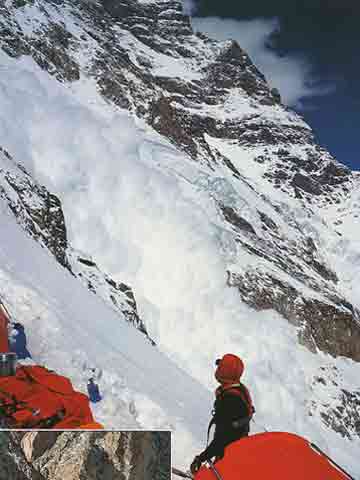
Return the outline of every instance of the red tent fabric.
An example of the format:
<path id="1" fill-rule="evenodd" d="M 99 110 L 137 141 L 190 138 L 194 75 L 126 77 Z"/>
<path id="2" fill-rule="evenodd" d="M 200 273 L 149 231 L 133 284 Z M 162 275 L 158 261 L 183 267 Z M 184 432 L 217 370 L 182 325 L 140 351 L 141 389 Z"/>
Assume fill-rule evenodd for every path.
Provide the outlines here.
<path id="1" fill-rule="evenodd" d="M 226 447 L 224 457 L 214 464 L 222 480 L 330 480 L 348 480 L 352 478 L 343 473 L 324 456 L 311 447 L 308 441 L 294 434 L 279 432 L 269 432 L 253 435 L 239 440 Z M 195 480 L 217 480 L 215 472 L 207 467 L 202 467 L 195 476 Z"/>
<path id="2" fill-rule="evenodd" d="M 14 410 L 11 414 L 12 428 L 47 428 L 47 421 L 49 421 L 48 428 L 79 428 L 83 425 L 94 424 L 94 419 L 89 404 L 89 400 L 87 396 L 74 390 L 70 381 L 66 378 L 39 366 L 22 366 L 17 369 L 16 376 L 0 377 L 0 404 L 7 407 L 7 412 L 11 411 L 12 405 L 14 405 Z"/>

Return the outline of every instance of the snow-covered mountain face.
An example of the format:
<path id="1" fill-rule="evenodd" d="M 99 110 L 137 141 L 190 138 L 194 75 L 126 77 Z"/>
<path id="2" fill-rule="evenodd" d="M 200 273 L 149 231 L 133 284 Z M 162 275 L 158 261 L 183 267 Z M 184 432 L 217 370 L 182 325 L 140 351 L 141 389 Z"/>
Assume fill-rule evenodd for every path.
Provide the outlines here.
<path id="1" fill-rule="evenodd" d="M 49 193 L 45 187 L 40 185 L 34 181 L 21 164 L 16 164 L 14 160 L 6 150 L 0 147 L 0 197 L 14 215 L 18 222 L 30 236 L 39 242 L 43 247 L 47 248 L 60 264 L 83 282 L 89 290 L 99 295 L 117 311 L 124 315 L 126 319 L 142 332 L 148 336 L 144 323 L 139 317 L 136 302 L 131 288 L 123 283 L 117 283 L 105 273 L 101 272 L 94 261 L 88 256 L 71 248 L 67 240 L 67 234 L 61 202 L 55 195 Z"/>
<path id="2" fill-rule="evenodd" d="M 238 288 L 243 300 L 258 309 L 274 308 L 301 328 L 302 337 L 309 347 L 360 360 L 360 326 L 354 321 L 358 316 L 355 305 L 339 287 L 339 280 L 336 268 L 323 252 L 319 241 L 304 226 L 306 216 L 320 215 L 331 206 L 344 204 L 357 184 L 357 177 L 314 143 L 312 131 L 298 116 L 279 105 L 279 96 L 269 89 L 264 79 L 238 45 L 233 42 L 222 44 L 194 34 L 179 1 L 123 2 L 24 2 L 4 2 L 2 20 L 4 29 L 9 31 L 0 38 L 4 49 L 11 56 L 32 55 L 37 63 L 60 81 L 77 81 L 82 73 L 94 78 L 101 93 L 117 105 L 134 112 L 210 172 L 220 168 L 230 174 L 255 197 L 261 197 L 259 208 L 247 205 L 239 198 L 237 204 L 223 192 L 210 191 L 219 214 L 243 254 L 249 253 L 249 263 L 237 262 L 241 269 L 230 267 L 228 283 Z M 289 279 L 294 279 L 307 290 L 307 295 L 302 295 Z M 341 225 L 339 214 L 329 225 L 329 235 L 334 233 L 334 224 Z M 302 216 L 294 215 L 294 207 L 302 210 Z M 328 326 L 318 328 L 318 322 Z M 341 228 L 337 228 L 337 235 L 341 235 Z"/>
<path id="3" fill-rule="evenodd" d="M 157 345 L 206 386 L 212 384 L 210 366 L 216 356 L 229 350 L 244 356 L 248 366 L 248 383 L 253 392 L 261 420 L 273 429 L 287 429 L 319 436 L 333 448 L 340 442 L 348 452 L 360 441 L 359 383 L 360 339 L 358 274 L 360 269 L 359 208 L 359 174 L 344 167 L 316 143 L 311 129 L 299 116 L 282 105 L 278 92 L 271 89 L 244 51 L 234 42 L 217 42 L 194 32 L 178 0 L 55 1 L 5 0 L 0 2 L 0 25 L 1 59 L 0 100 L 3 107 L 0 125 L 0 144 L 61 199 L 67 227 L 67 235 L 58 199 L 40 188 L 20 167 L 16 174 L 8 167 L 10 154 L 2 153 L 0 193 L 24 227 L 53 253 L 59 262 L 123 311 L 125 306 L 139 320 L 134 297 L 122 283 L 132 285 L 141 316 Z M 89 258 L 68 248 L 68 236 L 73 246 L 95 257 L 116 281 L 102 275 Z M 29 196 L 36 205 L 35 217 L 29 214 Z"/>

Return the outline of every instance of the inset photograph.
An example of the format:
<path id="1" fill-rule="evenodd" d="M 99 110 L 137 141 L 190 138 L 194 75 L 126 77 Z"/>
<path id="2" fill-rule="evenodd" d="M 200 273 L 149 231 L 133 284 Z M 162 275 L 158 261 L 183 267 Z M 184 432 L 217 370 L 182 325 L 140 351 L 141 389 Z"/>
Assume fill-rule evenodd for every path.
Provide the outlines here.
<path id="1" fill-rule="evenodd" d="M 93 431 L 89 432 L 73 431 L 0 431 L 0 480 L 7 480 L 166 480 L 171 478 L 171 433 L 167 431 Z"/>

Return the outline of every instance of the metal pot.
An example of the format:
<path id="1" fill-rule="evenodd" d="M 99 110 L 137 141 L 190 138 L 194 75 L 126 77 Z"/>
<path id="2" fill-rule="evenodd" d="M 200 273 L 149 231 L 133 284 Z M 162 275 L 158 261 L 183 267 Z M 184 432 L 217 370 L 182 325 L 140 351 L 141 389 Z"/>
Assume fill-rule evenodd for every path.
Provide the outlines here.
<path id="1" fill-rule="evenodd" d="M 15 376 L 16 374 L 17 357 L 16 353 L 0 353 L 0 377 Z"/>

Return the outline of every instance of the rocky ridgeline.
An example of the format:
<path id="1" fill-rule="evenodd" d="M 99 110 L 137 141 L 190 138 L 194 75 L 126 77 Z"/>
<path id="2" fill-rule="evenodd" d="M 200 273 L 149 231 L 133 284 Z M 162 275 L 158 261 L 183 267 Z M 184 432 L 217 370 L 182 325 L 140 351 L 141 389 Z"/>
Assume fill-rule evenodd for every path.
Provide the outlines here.
<path id="1" fill-rule="evenodd" d="M 0 432 L 0 467 L 1 477 L 16 480 L 86 480 L 135 480 L 139 478 L 146 480 L 165 480 L 170 478 L 170 432 L 60 432 L 44 431 L 42 432 Z"/>
<path id="2" fill-rule="evenodd" d="M 81 0 L 0 0 L 0 43 L 3 50 L 12 57 L 31 55 L 39 66 L 61 81 L 76 81 L 83 73 L 96 78 L 100 92 L 115 104 L 133 111 L 145 119 L 157 130 L 194 158 L 208 163 L 229 162 L 211 147 L 206 139 L 206 135 L 221 139 L 231 140 L 238 145 L 253 149 L 258 146 L 264 151 L 253 160 L 263 165 L 263 178 L 294 197 L 317 201 L 321 195 L 327 201 L 333 201 L 332 195 L 346 194 L 351 186 L 351 171 L 334 160 L 327 151 L 316 145 L 312 131 L 300 117 L 281 105 L 279 93 L 274 89 L 270 89 L 263 76 L 236 42 L 216 42 L 200 33 L 194 34 L 188 17 L 183 14 L 180 0 L 154 0 L 148 3 L 137 0 L 103 0 L 86 2 Z M 227 103 L 230 97 L 233 104 L 242 100 L 234 112 Z M 294 146 L 299 146 L 299 155 L 293 154 Z"/>
<path id="3" fill-rule="evenodd" d="M 237 289 L 242 300 L 256 310 L 274 309 L 298 328 L 300 341 L 315 353 L 319 349 L 335 357 L 344 356 L 360 362 L 360 332 L 359 313 L 339 284 L 339 272 L 327 256 L 325 234 L 332 238 L 341 237 L 341 219 L 345 215 L 357 217 L 359 209 L 328 217 L 327 210 L 343 206 L 358 187 L 358 176 L 339 163 L 323 148 L 317 145 L 312 130 L 301 117 L 282 105 L 279 92 L 270 88 L 263 76 L 236 42 L 217 42 L 200 33 L 194 33 L 188 17 L 184 15 L 179 0 L 93 0 L 0 0 L 0 46 L 7 54 L 14 58 L 30 54 L 39 66 L 61 82 L 74 82 L 84 74 L 96 80 L 99 92 L 110 102 L 137 115 L 168 139 L 198 165 L 207 168 L 210 194 L 218 211 L 220 227 L 230 235 L 239 253 L 228 269 L 228 285 Z M 60 262 L 80 277 L 92 291 L 110 287 L 105 296 L 113 308 L 119 308 L 142 329 L 131 290 L 103 276 L 92 261 L 68 250 L 65 257 L 66 238 L 50 230 L 47 241 L 36 226 L 37 236 L 56 256 Z M 230 177 L 255 200 L 251 204 L 238 194 L 228 194 L 227 189 L 213 187 L 219 177 Z M 336 391 L 353 412 L 357 412 L 357 392 L 342 393 L 340 381 Z M 335 429 L 334 424 L 322 415 L 323 422 Z M 321 223 L 321 232 L 314 218 Z"/>
<path id="4" fill-rule="evenodd" d="M 88 289 L 102 298 L 116 311 L 122 314 L 127 321 L 131 323 L 149 338 L 144 324 L 138 314 L 135 297 L 130 287 L 123 283 L 116 282 L 106 274 L 102 272 L 91 258 L 71 248 L 68 242 L 64 217 L 60 200 L 43 186 L 39 185 L 20 164 L 17 164 L 8 152 L 0 146 L 0 199 L 4 200 L 6 205 L 14 215 L 18 222 L 30 236 L 51 252 L 59 263 L 80 280 Z"/>

